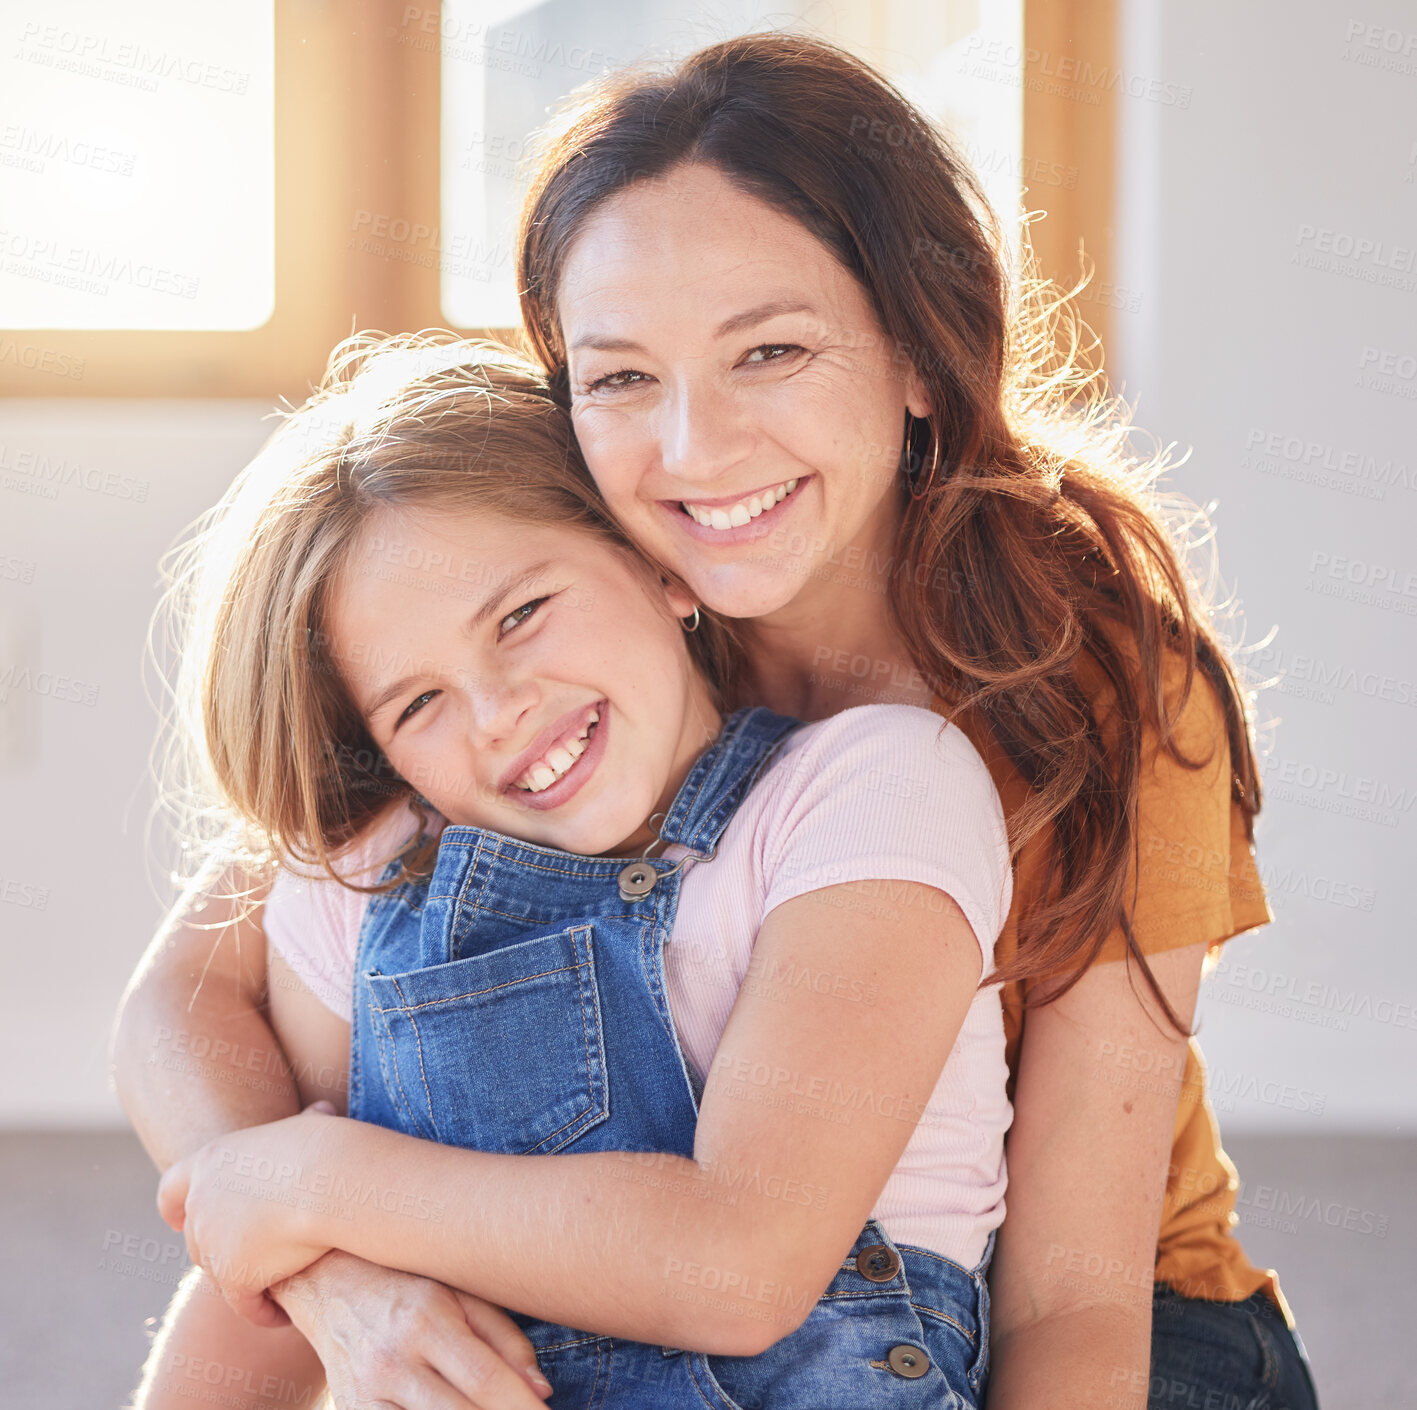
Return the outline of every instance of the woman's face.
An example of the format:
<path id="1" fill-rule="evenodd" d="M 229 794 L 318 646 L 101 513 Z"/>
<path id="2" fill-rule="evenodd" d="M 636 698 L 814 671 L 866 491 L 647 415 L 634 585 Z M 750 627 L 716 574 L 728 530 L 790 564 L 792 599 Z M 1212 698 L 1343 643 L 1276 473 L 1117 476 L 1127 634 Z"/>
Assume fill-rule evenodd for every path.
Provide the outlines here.
<path id="1" fill-rule="evenodd" d="M 717 731 L 719 719 L 675 617 L 692 612 L 692 600 L 656 584 L 647 571 L 585 530 L 521 524 L 493 513 L 433 510 L 381 511 L 365 525 L 332 592 L 328 627 L 336 666 L 368 729 L 395 769 L 451 822 L 484 827 L 583 856 L 639 850 L 648 839 L 645 820 L 670 804 L 694 760 Z"/>
<path id="2" fill-rule="evenodd" d="M 617 193 L 590 218 L 571 246 L 558 293 L 576 431 L 591 471 L 618 520 L 648 553 L 674 568 L 708 606 L 732 617 L 763 617 L 836 578 L 884 574 L 901 510 L 900 462 L 906 410 L 923 417 L 929 409 L 907 355 L 887 340 L 864 289 L 813 234 L 708 166 L 690 164 Z"/>

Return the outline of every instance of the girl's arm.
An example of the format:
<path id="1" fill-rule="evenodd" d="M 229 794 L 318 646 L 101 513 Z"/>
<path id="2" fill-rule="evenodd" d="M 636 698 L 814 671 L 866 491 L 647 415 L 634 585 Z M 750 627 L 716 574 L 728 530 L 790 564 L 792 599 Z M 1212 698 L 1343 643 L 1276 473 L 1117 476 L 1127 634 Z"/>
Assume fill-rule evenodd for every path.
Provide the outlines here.
<path id="1" fill-rule="evenodd" d="M 1115 1410 L 1145 1410 L 1149 1381 L 1153 1268 L 1187 1046 L 1145 993 L 1144 980 L 1122 962 L 1095 964 L 1073 989 L 1052 1004 L 1030 1010 L 1024 1028 L 1008 1151 L 1008 1215 L 999 1233 L 992 1269 L 990 1410 L 1047 1410 L 1104 1402 Z M 1201 943 L 1147 957 L 1178 1019 L 1190 1026 L 1207 945 Z"/>
<path id="2" fill-rule="evenodd" d="M 510 1156 L 449 1148 L 360 1123 L 310 1114 L 213 1142 L 166 1177 L 159 1197 L 164 1214 L 220 1276 L 228 1295 L 245 1301 L 328 1246 L 453 1284 L 533 1316 L 631 1339 L 722 1354 L 756 1354 L 797 1328 L 816 1304 L 877 1201 L 935 1087 L 974 995 L 982 968 L 980 942 L 952 900 L 930 886 L 903 882 L 882 887 L 829 886 L 789 900 L 768 913 L 755 944 L 755 961 L 768 973 L 828 975 L 832 983 L 741 989 L 707 1076 L 692 1158 L 622 1153 Z M 875 987 L 875 1004 L 848 1003 L 833 995 Z"/>

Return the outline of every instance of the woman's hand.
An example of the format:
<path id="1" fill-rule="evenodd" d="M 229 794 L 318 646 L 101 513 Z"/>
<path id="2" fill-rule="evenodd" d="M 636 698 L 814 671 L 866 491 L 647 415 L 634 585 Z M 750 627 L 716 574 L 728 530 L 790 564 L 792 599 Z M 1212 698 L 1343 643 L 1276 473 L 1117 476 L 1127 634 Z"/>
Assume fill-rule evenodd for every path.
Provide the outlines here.
<path id="1" fill-rule="evenodd" d="M 233 1310 L 258 1326 L 283 1326 L 289 1318 L 266 1294 L 266 1288 L 297 1273 L 329 1251 L 329 1243 L 312 1242 L 305 1232 L 319 1197 L 320 1172 L 330 1168 L 321 1155 L 321 1138 L 340 1120 L 327 1115 L 330 1106 L 323 1102 L 293 1117 L 217 1137 L 169 1168 L 159 1183 L 158 1209 L 167 1224 L 184 1235 L 190 1259 L 208 1272 Z"/>
<path id="2" fill-rule="evenodd" d="M 320 1358 L 337 1408 L 376 1404 L 408 1410 L 535 1410 L 552 1388 L 541 1375 L 530 1342 L 507 1313 L 490 1302 L 427 1279 L 390 1270 L 336 1250 L 271 1290 Z"/>

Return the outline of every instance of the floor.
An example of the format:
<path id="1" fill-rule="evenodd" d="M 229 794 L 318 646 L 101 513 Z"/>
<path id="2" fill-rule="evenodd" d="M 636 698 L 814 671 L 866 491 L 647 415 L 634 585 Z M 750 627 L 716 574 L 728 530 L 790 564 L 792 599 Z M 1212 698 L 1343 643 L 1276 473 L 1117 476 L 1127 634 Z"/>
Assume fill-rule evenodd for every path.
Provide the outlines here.
<path id="1" fill-rule="evenodd" d="M 56 1410 L 92 1410 L 124 1404 L 147 1348 L 149 1333 L 186 1263 L 183 1243 L 158 1219 L 153 1202 L 155 1177 L 135 1137 L 117 1133 L 44 1134 L 0 1133 L 0 1209 L 5 1210 L 5 1252 L 10 1274 L 0 1287 L 0 1402 Z M 1325 1410 L 1401 1410 L 1417 1404 L 1417 1368 L 1404 1350 L 1414 1299 L 1410 1284 L 1417 1257 L 1417 1142 L 1371 1138 L 1336 1141 L 1269 1137 L 1231 1140 L 1229 1147 L 1246 1180 L 1240 1204 L 1245 1242 L 1255 1263 L 1277 1267 L 1307 1344 Z"/>

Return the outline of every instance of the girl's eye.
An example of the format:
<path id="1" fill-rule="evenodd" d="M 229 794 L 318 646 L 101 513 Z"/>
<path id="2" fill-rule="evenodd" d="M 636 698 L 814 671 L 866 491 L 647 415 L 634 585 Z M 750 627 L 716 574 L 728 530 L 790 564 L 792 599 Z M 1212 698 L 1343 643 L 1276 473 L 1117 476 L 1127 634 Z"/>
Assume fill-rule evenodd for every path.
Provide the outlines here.
<path id="1" fill-rule="evenodd" d="M 533 600 L 518 607 L 502 619 L 499 625 L 499 636 L 504 636 L 511 630 L 535 613 L 538 607 L 548 599 L 545 597 Z"/>
<path id="2" fill-rule="evenodd" d="M 744 361 L 755 361 L 760 363 L 781 360 L 790 353 L 802 351 L 799 345 L 783 344 L 765 344 L 751 350 Z"/>
<path id="3" fill-rule="evenodd" d="M 411 702 L 399 717 L 394 726 L 395 730 L 418 712 L 440 692 L 436 691 L 429 691 L 424 693 Z"/>
<path id="4" fill-rule="evenodd" d="M 598 391 L 613 391 L 622 389 L 648 379 L 647 375 L 632 369 L 624 369 L 603 376 L 588 384 L 587 393 L 594 393 Z"/>

